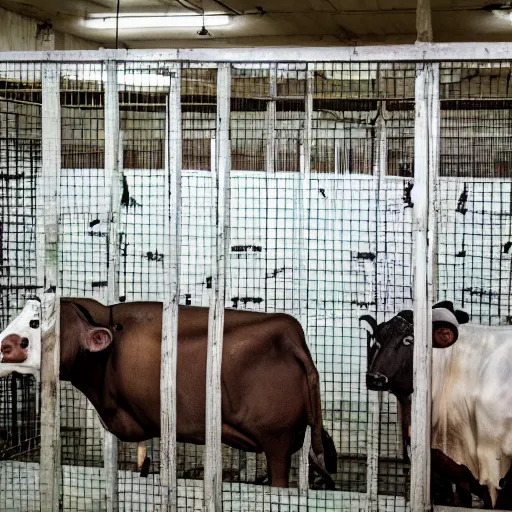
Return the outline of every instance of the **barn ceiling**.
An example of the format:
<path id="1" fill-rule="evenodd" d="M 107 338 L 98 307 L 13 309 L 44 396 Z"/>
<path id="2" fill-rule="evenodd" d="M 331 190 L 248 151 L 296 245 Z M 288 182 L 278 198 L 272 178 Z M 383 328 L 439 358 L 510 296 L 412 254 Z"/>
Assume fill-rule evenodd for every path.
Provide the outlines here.
<path id="1" fill-rule="evenodd" d="M 372 44 L 413 43 L 416 37 L 415 0 L 120 0 L 120 13 L 142 13 L 193 14 L 202 10 L 208 15 L 229 14 L 230 22 L 225 26 L 208 28 L 209 35 L 197 35 L 201 25 L 199 15 L 198 26 L 189 28 L 125 29 L 119 31 L 119 46 L 130 48 L 153 48 L 266 45 L 273 46 L 306 46 Z M 492 0 L 431 0 L 434 42 L 512 41 L 512 23 L 492 14 L 488 7 Z M 86 28 L 84 18 L 99 14 L 113 15 L 116 11 L 117 0 L 0 0 L 0 5 L 7 9 L 42 21 L 49 20 L 55 29 L 94 41 L 105 47 L 112 47 L 115 43 L 115 29 Z"/>

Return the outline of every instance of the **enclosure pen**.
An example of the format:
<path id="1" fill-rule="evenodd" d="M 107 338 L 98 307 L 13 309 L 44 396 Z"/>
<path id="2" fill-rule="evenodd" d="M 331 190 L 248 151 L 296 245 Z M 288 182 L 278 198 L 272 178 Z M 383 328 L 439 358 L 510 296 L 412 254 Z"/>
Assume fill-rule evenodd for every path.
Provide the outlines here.
<path id="1" fill-rule="evenodd" d="M 512 325 L 512 82 L 511 45 L 420 45 L 396 47 L 243 49 L 2 53 L 0 57 L 0 329 L 5 330 L 28 303 L 41 310 L 42 355 L 39 370 L 23 376 L 24 360 L 0 365 L 0 510 L 8 512 L 164 512 L 349 511 L 418 512 L 465 500 L 450 480 L 430 483 L 432 374 L 432 304 L 448 299 L 482 325 Z M 161 327 L 151 314 L 138 344 L 137 361 L 125 361 L 108 385 L 122 382 L 125 395 L 112 391 L 113 409 L 88 399 L 59 371 L 60 353 L 69 358 L 69 340 L 60 339 L 61 298 L 90 299 L 139 313 L 150 302 L 162 311 Z M 370 391 L 366 381 L 375 327 L 405 310 L 414 311 L 414 393 L 399 400 L 387 391 Z M 260 451 L 275 424 L 283 427 L 269 454 L 273 456 L 292 434 L 297 442 L 281 462 L 288 471 L 288 488 L 273 487 L 268 453 Z M 109 331 L 116 350 L 87 355 L 82 372 L 102 379 L 94 368 L 124 346 L 126 326 L 111 320 L 100 327 Z M 141 428 L 120 441 L 103 427 L 119 408 Z M 188 405 L 199 396 L 197 417 L 206 418 L 205 438 L 183 423 Z M 323 459 L 336 487 L 318 472 L 318 425 L 321 420 Z M 232 432 L 245 439 L 247 451 L 222 444 Z M 193 377 L 205 364 L 206 389 L 198 389 Z M 160 362 L 148 357 L 149 347 L 161 342 Z M 198 346 L 193 365 L 180 358 L 192 346 Z M 243 422 L 257 409 L 260 414 L 249 424 Z M 272 341 L 271 350 L 261 348 L 261 340 Z M 282 351 L 282 339 L 296 343 Z M 292 418 L 296 403 L 300 421 Z"/>

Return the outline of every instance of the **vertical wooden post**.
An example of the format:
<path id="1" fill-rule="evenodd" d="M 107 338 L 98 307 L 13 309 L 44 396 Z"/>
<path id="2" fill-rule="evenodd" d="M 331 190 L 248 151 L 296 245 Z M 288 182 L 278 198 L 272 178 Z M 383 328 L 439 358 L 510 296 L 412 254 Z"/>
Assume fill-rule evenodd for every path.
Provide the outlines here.
<path id="1" fill-rule="evenodd" d="M 268 132 L 267 139 L 267 143 L 266 172 L 269 173 L 275 172 L 276 137 L 276 108 L 277 86 L 277 65 L 273 62 L 270 66 L 269 86 L 270 100 L 267 106 L 267 128 Z"/>
<path id="2" fill-rule="evenodd" d="M 39 198 L 39 206 L 44 210 L 44 290 L 42 304 L 41 399 L 41 441 L 40 464 L 40 503 L 42 512 L 59 512 L 60 463 L 60 396 L 59 387 L 60 341 L 59 242 L 58 238 L 60 206 L 61 136 L 60 81 L 60 65 L 52 63 L 42 63 L 42 194 Z"/>
<path id="3" fill-rule="evenodd" d="M 311 191 L 311 161 L 313 137 L 313 91 L 314 85 L 312 72 L 308 67 L 306 76 L 305 116 L 303 138 L 303 146 L 300 170 L 301 186 L 301 199 L 299 209 L 299 222 L 300 226 L 299 241 L 300 295 L 300 319 L 305 333 L 306 343 L 308 343 L 308 287 L 309 229 L 309 219 L 310 203 L 309 198 Z M 308 425 L 302 449 L 300 453 L 299 474 L 299 490 L 303 493 L 309 489 L 309 453 L 311 445 L 311 435 L 310 428 Z"/>
<path id="4" fill-rule="evenodd" d="M 438 109 L 439 99 L 439 89 L 438 85 L 439 69 L 437 64 L 426 63 L 417 65 L 415 92 L 416 98 L 415 111 L 415 165 L 413 197 L 413 265 L 414 287 L 414 331 L 415 335 L 413 363 L 414 367 L 413 381 L 414 391 L 412 398 L 411 421 L 411 512 L 423 512 L 430 509 L 430 458 L 431 436 L 431 368 L 432 346 L 432 269 L 432 246 L 436 241 L 432 239 L 433 199 L 431 193 L 437 169 L 436 160 L 432 161 L 433 151 L 437 151 L 439 130 L 434 127 L 433 119 L 436 115 L 433 109 Z"/>
<path id="5" fill-rule="evenodd" d="M 176 381 L 180 276 L 181 232 L 181 170 L 182 165 L 181 122 L 181 69 L 177 68 L 171 71 L 171 81 L 167 106 L 165 176 L 166 186 L 165 207 L 166 223 L 165 234 L 169 236 L 170 244 L 166 260 L 163 310 L 162 315 L 161 378 L 161 433 L 160 448 L 161 452 L 160 473 L 162 500 L 161 512 L 177 512 L 176 451 Z"/>
<path id="6" fill-rule="evenodd" d="M 119 170 L 119 145 L 120 141 L 119 126 L 119 103 L 118 94 L 117 63 L 113 61 L 107 61 L 107 79 L 105 85 L 105 101 L 104 114 L 105 136 L 105 182 L 109 189 L 110 204 L 109 209 L 109 253 L 107 283 L 107 301 L 110 306 L 119 300 L 119 215 L 121 196 L 121 178 Z M 118 446 L 117 439 L 110 432 L 104 432 L 104 463 L 106 482 L 106 512 L 116 512 L 118 508 Z"/>
<path id="7" fill-rule="evenodd" d="M 369 391 L 369 407 L 367 453 L 367 485 L 366 512 L 377 512 L 378 508 L 378 481 L 380 438 L 380 415 L 382 399 L 382 392 Z M 387 134 L 385 117 L 381 115 L 378 120 L 377 124 L 378 134 L 377 139 L 375 175 L 377 184 L 376 207 L 376 214 L 377 224 L 379 221 L 381 180 L 386 177 L 387 157 Z M 376 242 L 378 254 L 379 239 Z"/>
<path id="8" fill-rule="evenodd" d="M 417 38 L 417 42 L 433 42 L 433 33 L 431 15 L 431 5 L 430 0 L 417 0 L 416 20 Z"/>
<path id="9" fill-rule="evenodd" d="M 440 145 L 440 121 L 441 117 L 440 108 L 440 69 L 438 64 L 432 64 L 432 78 L 429 84 L 429 114 L 430 118 L 429 135 L 429 253 L 428 264 L 429 262 L 428 276 L 431 283 L 431 295 L 433 303 L 437 302 L 438 284 L 438 211 L 436 199 L 438 195 L 439 187 Z"/>
<path id="10" fill-rule="evenodd" d="M 231 69 L 230 63 L 223 63 L 218 65 L 217 83 L 216 160 L 215 173 L 212 177 L 214 181 L 216 191 L 215 198 L 216 241 L 213 271 L 213 292 L 211 298 L 208 331 L 207 369 L 206 384 L 206 429 L 204 495 L 206 512 L 220 512 L 222 508 L 221 398 L 221 373 L 224 321 L 224 314 L 226 295 L 226 279 L 229 251 L 229 199 L 230 153 L 229 127 L 230 121 Z"/>

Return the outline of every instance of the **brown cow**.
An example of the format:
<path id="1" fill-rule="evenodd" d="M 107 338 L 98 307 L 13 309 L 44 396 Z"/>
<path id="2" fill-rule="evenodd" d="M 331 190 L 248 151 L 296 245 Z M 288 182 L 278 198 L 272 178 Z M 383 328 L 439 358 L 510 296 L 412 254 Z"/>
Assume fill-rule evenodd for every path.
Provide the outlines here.
<path id="1" fill-rule="evenodd" d="M 335 472 L 336 451 L 322 427 L 319 377 L 306 344 L 300 323 L 289 315 L 225 310 L 222 370 L 222 441 L 229 446 L 251 452 L 265 452 L 271 485 L 282 487 L 288 486 L 291 455 L 302 446 L 307 424 L 312 427 L 312 447 L 310 457 L 313 467 L 324 479 L 327 486 L 333 489 L 334 483 L 325 465 L 325 459 L 331 472 Z M 125 303 L 107 307 L 91 299 L 61 299 L 61 346 L 60 379 L 69 381 L 86 395 L 98 412 L 105 427 L 122 441 L 138 442 L 160 436 L 160 369 L 162 304 L 153 302 Z M 177 440 L 183 442 L 205 444 L 205 405 L 208 308 L 184 306 L 179 308 L 177 377 Z"/>

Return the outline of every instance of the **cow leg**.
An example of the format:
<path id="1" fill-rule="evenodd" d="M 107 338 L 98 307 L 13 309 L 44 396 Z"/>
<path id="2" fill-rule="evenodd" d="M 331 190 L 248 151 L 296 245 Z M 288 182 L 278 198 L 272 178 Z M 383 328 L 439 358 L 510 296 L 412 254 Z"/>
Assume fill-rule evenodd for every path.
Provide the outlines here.
<path id="1" fill-rule="evenodd" d="M 458 503 L 455 504 L 458 505 L 464 508 L 472 508 L 472 493 L 468 490 L 457 484 L 456 487 L 456 494 L 458 499 Z"/>
<path id="2" fill-rule="evenodd" d="M 267 462 L 267 467 L 271 486 L 278 487 L 288 487 L 289 483 L 289 473 L 291 465 L 291 457 L 292 453 L 291 444 L 292 446 L 291 439 L 281 437 L 278 439 L 273 439 L 271 443 L 265 443 L 264 450 Z"/>

